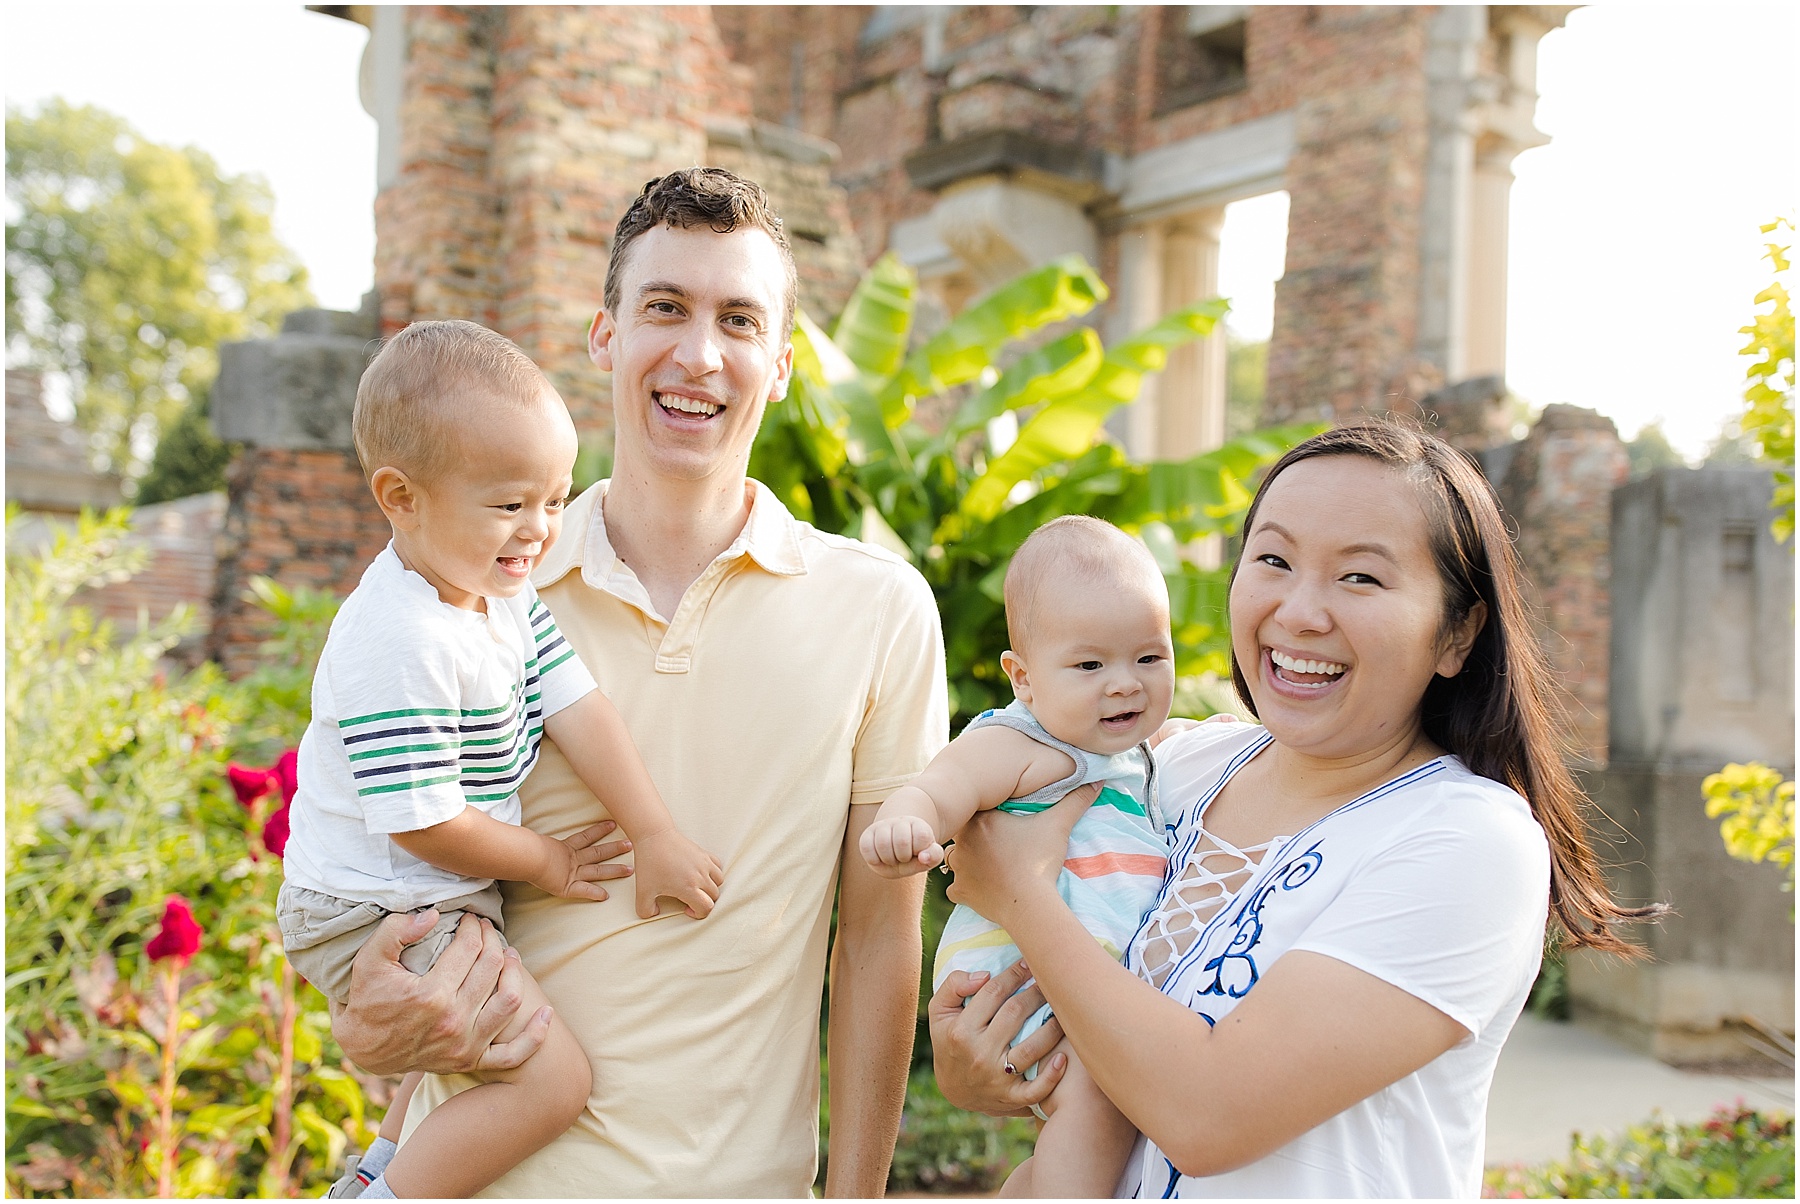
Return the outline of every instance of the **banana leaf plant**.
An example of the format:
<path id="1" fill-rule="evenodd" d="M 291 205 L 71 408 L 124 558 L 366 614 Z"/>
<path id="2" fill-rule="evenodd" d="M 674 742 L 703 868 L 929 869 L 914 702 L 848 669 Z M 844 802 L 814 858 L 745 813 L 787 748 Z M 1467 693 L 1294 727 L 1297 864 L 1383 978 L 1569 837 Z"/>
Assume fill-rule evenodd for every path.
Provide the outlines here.
<path id="1" fill-rule="evenodd" d="M 1226 667 L 1225 570 L 1199 568 L 1179 554 L 1193 540 L 1238 531 L 1256 472 L 1319 427 L 1289 427 L 1254 432 L 1186 460 L 1134 463 L 1104 430 L 1109 414 L 1135 398 L 1146 375 L 1162 369 L 1172 348 L 1209 334 L 1229 307 L 1215 298 L 1179 310 L 1110 348 L 1080 318 L 1106 299 L 1107 288 L 1078 255 L 1054 261 L 991 292 L 910 350 L 917 283 L 912 271 L 890 254 L 873 264 L 828 334 L 800 313 L 794 330 L 795 368 L 788 396 L 769 408 L 752 454 L 751 474 L 772 488 L 797 515 L 826 530 L 877 542 L 909 558 L 936 592 L 946 641 L 954 727 L 1011 696 L 998 662 L 1007 645 L 1001 586 L 1012 554 L 1034 528 L 1063 514 L 1101 516 L 1144 539 L 1164 570 L 1170 589 L 1178 673 L 1222 672 Z M 1015 416 L 1017 436 L 1006 441 L 999 419 Z"/>

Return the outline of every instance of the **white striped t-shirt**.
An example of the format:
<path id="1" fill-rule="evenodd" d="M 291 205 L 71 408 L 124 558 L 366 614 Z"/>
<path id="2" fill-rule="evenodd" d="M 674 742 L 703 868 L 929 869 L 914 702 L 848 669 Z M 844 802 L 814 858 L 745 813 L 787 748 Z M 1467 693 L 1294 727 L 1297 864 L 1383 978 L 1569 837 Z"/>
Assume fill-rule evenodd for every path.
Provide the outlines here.
<path id="1" fill-rule="evenodd" d="M 372 563 L 333 621 L 312 686 L 312 718 L 299 750 L 298 783 L 285 858 L 286 879 L 296 886 L 401 912 L 483 889 L 490 880 L 466 878 L 412 856 L 388 838 L 391 833 L 414 831 L 448 821 L 470 805 L 505 823 L 520 823 L 518 787 L 536 760 L 545 719 L 597 687 L 530 585 L 511 599 L 487 598 L 485 614 L 449 606 L 425 578 L 404 568 L 390 544 Z"/>

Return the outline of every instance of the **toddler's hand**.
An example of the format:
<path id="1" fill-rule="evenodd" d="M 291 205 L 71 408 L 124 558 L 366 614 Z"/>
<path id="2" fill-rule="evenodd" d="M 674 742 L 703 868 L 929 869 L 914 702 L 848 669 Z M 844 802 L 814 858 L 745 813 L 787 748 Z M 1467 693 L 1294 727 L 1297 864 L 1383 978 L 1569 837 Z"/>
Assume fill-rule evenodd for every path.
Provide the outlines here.
<path id="1" fill-rule="evenodd" d="M 723 881 L 723 869 L 715 857 L 672 827 L 635 841 L 636 901 L 638 916 L 647 919 L 658 914 L 658 898 L 668 896 L 686 905 L 686 914 L 697 919 L 705 918 L 714 909 Z"/>
<path id="2" fill-rule="evenodd" d="M 897 879 L 923 872 L 941 863 L 945 854 L 930 824 L 920 816 L 905 816 L 874 820 L 860 838 L 859 849 L 871 868 L 880 876 Z"/>
<path id="3" fill-rule="evenodd" d="M 621 877 L 632 873 L 630 867 L 603 864 L 606 858 L 617 855 L 621 850 L 611 845 L 596 847 L 601 838 L 609 834 L 616 825 L 602 821 L 564 839 L 545 838 L 546 866 L 541 876 L 532 879 L 531 884 L 551 894 L 566 898 L 599 901 L 609 897 L 606 889 L 599 885 L 600 880 Z"/>

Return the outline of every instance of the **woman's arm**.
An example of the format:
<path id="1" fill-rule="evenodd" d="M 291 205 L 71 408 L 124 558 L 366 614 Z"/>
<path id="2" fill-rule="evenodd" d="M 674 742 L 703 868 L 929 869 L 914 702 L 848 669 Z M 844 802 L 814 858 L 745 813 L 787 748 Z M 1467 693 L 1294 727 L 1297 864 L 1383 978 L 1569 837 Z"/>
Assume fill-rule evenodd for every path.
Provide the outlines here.
<path id="1" fill-rule="evenodd" d="M 1198 1015 L 1147 985 L 1110 958 L 1087 934 L 1055 891 L 1055 876 L 1075 817 L 1061 804 L 1039 817 L 984 814 L 965 827 L 952 856 L 957 879 L 949 894 L 1006 928 L 1018 944 L 1083 1063 L 1112 1101 L 1189 1176 L 1220 1174 L 1258 1159 L 1359 1101 L 1423 1066 L 1467 1036 L 1462 1026 L 1418 998 L 1343 962 L 1318 954 L 1295 951 L 1274 962 L 1251 993 L 1213 1029 Z"/>

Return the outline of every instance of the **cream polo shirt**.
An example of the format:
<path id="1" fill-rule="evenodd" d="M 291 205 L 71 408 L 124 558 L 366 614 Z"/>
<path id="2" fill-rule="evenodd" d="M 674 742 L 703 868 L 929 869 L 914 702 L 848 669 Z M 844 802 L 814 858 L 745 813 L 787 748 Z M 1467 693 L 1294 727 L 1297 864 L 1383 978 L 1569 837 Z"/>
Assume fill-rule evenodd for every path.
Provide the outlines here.
<path id="1" fill-rule="evenodd" d="M 886 551 L 796 521 L 767 488 L 754 481 L 751 514 L 739 538 L 689 587 L 673 616 L 664 617 L 608 542 L 601 507 L 604 481 L 571 503 L 561 538 L 534 577 L 561 630 L 617 707 L 681 830 L 721 858 L 727 873 L 719 905 L 704 922 L 675 912 L 640 921 L 627 878 L 602 902 L 562 901 L 521 883 L 505 883 L 507 936 L 588 1053 L 595 1083 L 588 1110 L 573 1129 L 490 1187 L 491 1197 L 806 1196 L 816 1171 L 820 1002 L 841 851 L 851 804 L 874 804 L 918 773 L 947 741 L 948 714 L 941 629 L 931 590 L 916 569 Z M 524 825 L 554 837 L 566 836 L 606 815 L 549 739 L 521 792 Z M 409 1121 L 473 1080 L 427 1079 Z"/>

